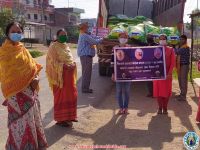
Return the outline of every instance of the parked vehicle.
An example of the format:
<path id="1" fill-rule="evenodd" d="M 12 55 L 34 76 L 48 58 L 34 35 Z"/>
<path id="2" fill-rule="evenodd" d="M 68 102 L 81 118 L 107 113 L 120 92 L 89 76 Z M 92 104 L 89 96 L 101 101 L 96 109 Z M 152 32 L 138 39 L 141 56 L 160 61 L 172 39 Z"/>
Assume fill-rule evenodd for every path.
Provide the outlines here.
<path id="1" fill-rule="evenodd" d="M 178 31 L 182 32 L 183 24 L 183 17 L 185 2 L 185 0 L 178 0 L 174 1 L 164 0 L 136 0 L 99 0 L 99 12 L 97 22 L 97 26 L 100 27 L 108 27 L 108 18 L 111 16 L 118 15 L 116 14 L 121 14 L 125 15 L 129 17 L 144 16 L 148 18 L 153 20 L 154 23 L 158 26 L 162 26 L 175 27 L 175 26 L 180 30 Z M 100 76 L 109 76 L 111 75 L 110 66 L 111 59 L 112 49 L 115 44 L 114 44 L 107 46 L 106 46 L 102 44 L 97 47 L 97 48 L 99 67 L 99 72 Z M 115 41 L 117 45 L 118 44 L 118 40 L 113 40 Z M 137 44 L 135 45 L 139 44 L 141 43 L 135 43 Z"/>

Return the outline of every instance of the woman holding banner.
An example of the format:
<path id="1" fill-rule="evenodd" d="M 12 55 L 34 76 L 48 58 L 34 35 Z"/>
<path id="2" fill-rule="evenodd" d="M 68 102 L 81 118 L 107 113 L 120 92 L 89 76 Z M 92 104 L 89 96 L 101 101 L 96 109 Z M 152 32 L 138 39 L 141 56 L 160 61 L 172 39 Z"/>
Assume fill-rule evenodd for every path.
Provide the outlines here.
<path id="1" fill-rule="evenodd" d="M 118 102 L 119 106 L 119 110 L 118 114 L 120 115 L 124 114 L 128 114 L 128 110 L 129 98 L 130 88 L 131 82 L 116 82 L 116 95 Z M 130 45 L 127 45 L 128 39 L 128 34 L 126 32 L 122 32 L 121 34 L 120 32 L 119 39 L 120 45 L 115 47 L 127 47 Z M 113 71 L 112 78 L 113 81 L 117 81 L 115 80 L 114 67 L 114 52 L 112 55 L 112 59 L 111 66 Z M 124 56 L 123 52 L 122 52 L 119 50 L 116 55 L 117 55 L 117 59 L 122 60 L 123 60 L 125 56 Z"/>
<path id="2" fill-rule="evenodd" d="M 165 49 L 166 69 L 166 75 L 167 75 L 165 80 L 158 80 L 153 82 L 153 93 L 155 98 L 157 98 L 158 106 L 158 114 L 168 114 L 167 109 L 169 99 L 172 93 L 172 73 L 175 63 L 175 54 L 173 48 L 167 46 L 167 37 L 165 35 L 161 35 L 159 39 L 160 40 L 159 42 L 162 47 L 163 45 Z"/>

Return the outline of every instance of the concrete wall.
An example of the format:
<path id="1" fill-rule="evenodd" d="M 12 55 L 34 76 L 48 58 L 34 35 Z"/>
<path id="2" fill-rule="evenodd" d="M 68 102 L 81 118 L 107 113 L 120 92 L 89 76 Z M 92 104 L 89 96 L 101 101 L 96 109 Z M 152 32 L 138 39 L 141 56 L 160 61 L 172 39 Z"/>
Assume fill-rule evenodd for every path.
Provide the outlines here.
<path id="1" fill-rule="evenodd" d="M 57 11 L 55 11 L 55 25 L 58 26 L 63 26 L 63 27 L 67 25 L 69 22 L 69 16 L 63 12 Z"/>

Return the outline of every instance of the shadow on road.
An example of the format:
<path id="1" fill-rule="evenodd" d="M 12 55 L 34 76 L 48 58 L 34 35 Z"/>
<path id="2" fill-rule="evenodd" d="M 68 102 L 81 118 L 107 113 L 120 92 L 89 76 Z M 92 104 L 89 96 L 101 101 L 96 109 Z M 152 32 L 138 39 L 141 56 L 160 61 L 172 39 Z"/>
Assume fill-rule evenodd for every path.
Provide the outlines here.
<path id="1" fill-rule="evenodd" d="M 164 142 L 170 142 L 177 136 L 182 136 L 186 133 L 177 133 L 175 134 L 170 132 L 171 128 L 171 118 L 167 116 L 153 116 L 148 126 L 148 130 L 133 129 L 129 129 L 125 128 L 125 124 L 126 116 L 119 116 L 115 115 L 110 121 L 110 122 L 101 128 L 96 131 L 91 137 L 94 141 L 94 145 L 104 145 L 108 144 L 109 145 L 113 145 L 117 143 L 117 145 L 124 145 L 128 147 L 126 148 L 150 147 L 154 150 L 158 150 L 162 149 L 162 146 Z"/>
<path id="2" fill-rule="evenodd" d="M 95 92 L 92 94 L 85 94 L 81 93 L 81 79 L 80 77 L 77 83 L 78 91 L 78 108 L 81 109 L 92 105 L 95 109 L 104 110 L 109 110 L 113 111 L 111 120 L 104 124 L 99 128 L 92 134 L 82 132 L 75 129 L 68 129 L 59 127 L 54 125 L 50 127 L 45 129 L 45 133 L 50 147 L 65 136 L 69 135 L 74 137 L 82 139 L 88 138 L 92 140 L 94 145 L 111 145 L 115 144 L 120 145 L 125 145 L 129 148 L 149 147 L 154 150 L 158 150 L 162 149 L 165 142 L 169 143 L 173 141 L 177 137 L 183 137 L 186 132 L 180 132 L 172 133 L 171 117 L 169 116 L 174 116 L 172 112 L 180 119 L 180 126 L 184 126 L 188 131 L 194 131 L 194 129 L 191 121 L 189 118 L 192 113 L 192 108 L 188 102 L 181 102 L 174 100 L 174 94 L 170 100 L 169 107 L 170 115 L 168 116 L 161 115 L 159 116 L 153 116 L 157 110 L 157 103 L 155 99 L 144 97 L 147 93 L 146 84 L 145 82 L 136 82 L 132 83 L 131 91 L 130 96 L 130 105 L 129 109 L 137 112 L 137 116 L 145 119 L 146 115 L 151 117 L 149 122 L 145 122 L 148 124 L 148 128 L 143 130 L 138 128 L 130 129 L 126 127 L 126 123 L 127 116 L 121 116 L 115 115 L 115 112 L 118 107 L 117 102 L 115 99 L 115 93 L 113 89 L 116 85 L 107 77 L 100 77 L 98 74 L 98 64 L 93 65 L 93 72 L 91 86 Z M 53 108 L 45 115 L 44 119 L 48 123 L 44 125 L 48 125 L 53 118 L 49 119 L 49 118 L 53 112 Z M 71 143 L 65 143 L 65 145 L 69 145 Z"/>

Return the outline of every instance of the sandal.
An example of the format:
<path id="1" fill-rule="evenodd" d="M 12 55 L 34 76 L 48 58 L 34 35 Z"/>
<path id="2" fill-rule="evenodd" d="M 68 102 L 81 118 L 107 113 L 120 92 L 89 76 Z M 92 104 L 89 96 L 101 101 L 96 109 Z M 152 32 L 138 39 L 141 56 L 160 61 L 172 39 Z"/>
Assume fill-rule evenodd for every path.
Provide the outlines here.
<path id="1" fill-rule="evenodd" d="M 73 123 L 68 121 L 61 121 L 63 122 L 58 122 L 55 124 L 63 127 L 72 127 L 73 125 Z"/>
<path id="2" fill-rule="evenodd" d="M 118 112 L 118 115 L 120 115 L 124 114 L 123 108 L 122 110 L 121 108 Z"/>
<path id="3" fill-rule="evenodd" d="M 168 114 L 168 111 L 167 110 L 163 110 L 163 114 L 166 114 L 164 115 Z"/>
<path id="4" fill-rule="evenodd" d="M 129 114 L 128 108 L 127 108 L 123 110 L 124 114 Z"/>
<path id="5" fill-rule="evenodd" d="M 74 119 L 76 120 L 71 120 L 71 122 L 78 122 L 78 120 Z"/>
<path id="6" fill-rule="evenodd" d="M 157 115 L 158 114 L 162 114 L 162 109 L 158 109 Z"/>

